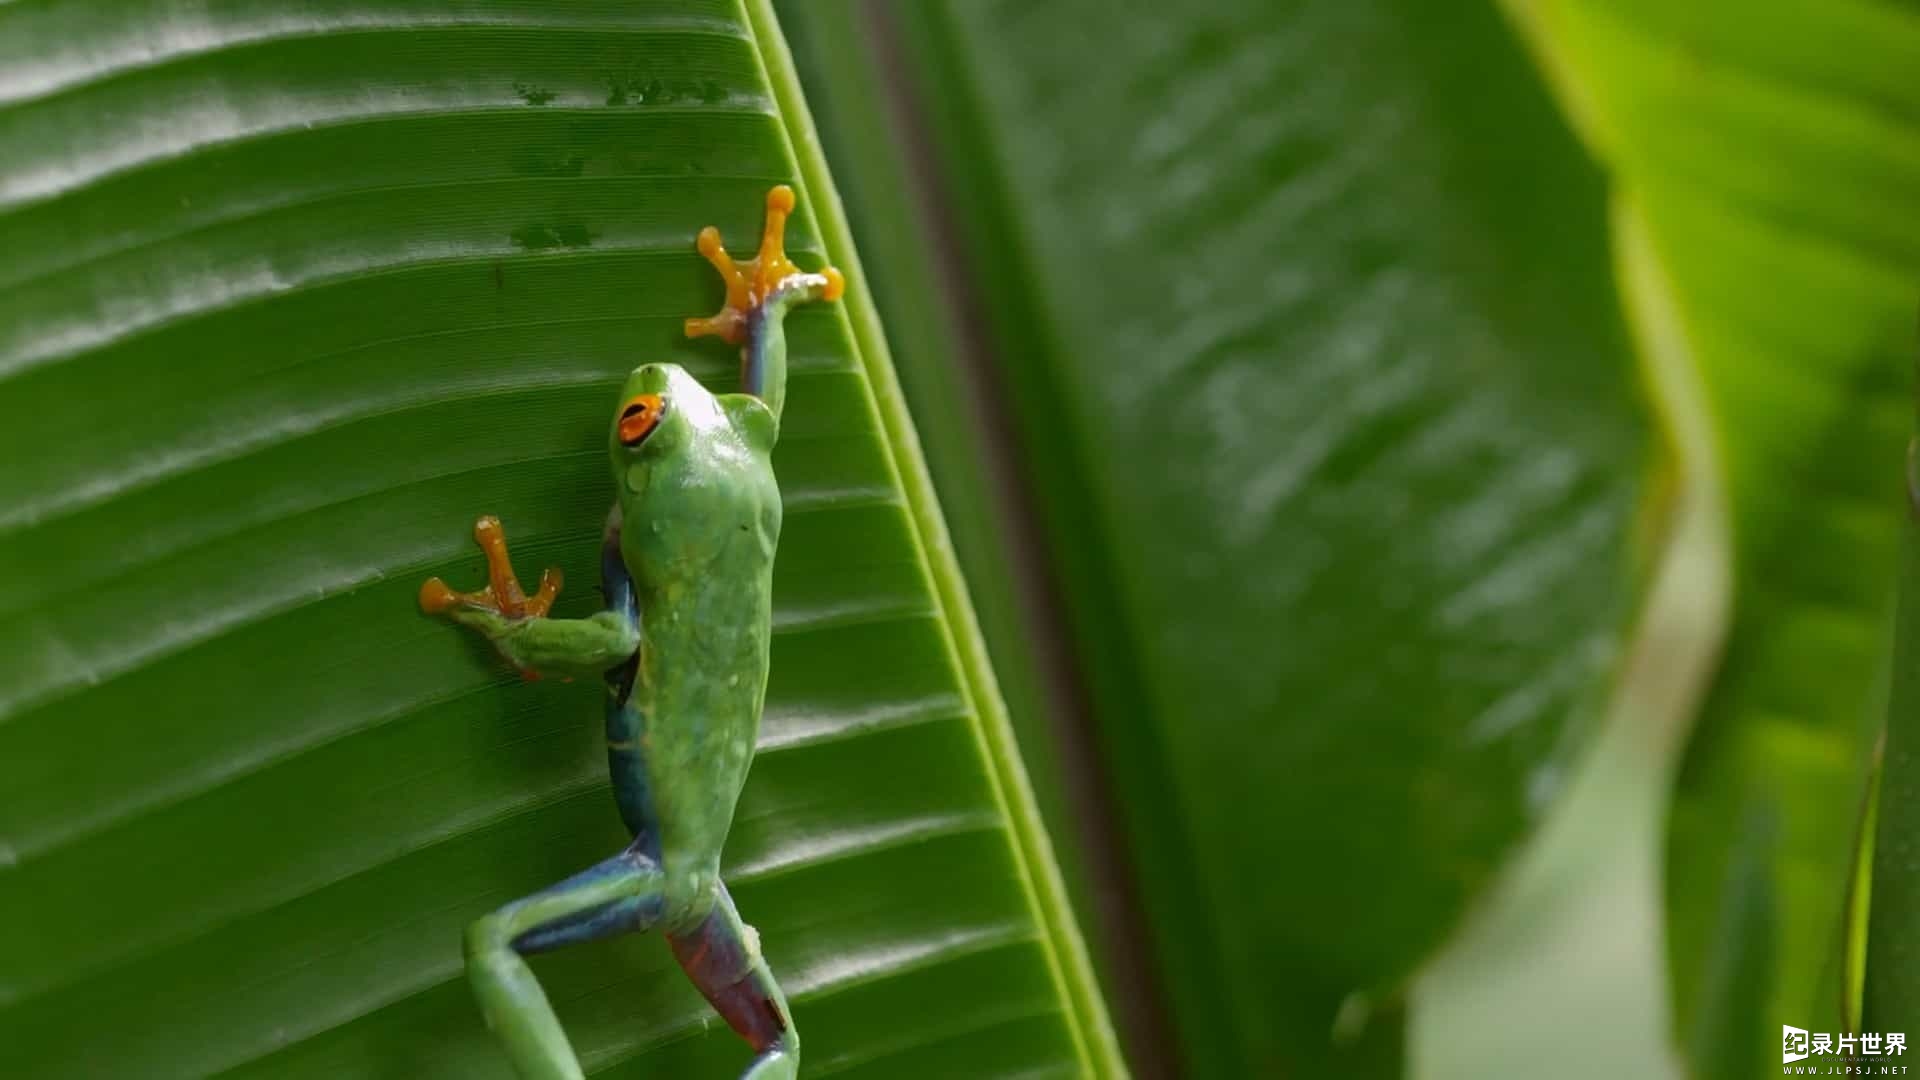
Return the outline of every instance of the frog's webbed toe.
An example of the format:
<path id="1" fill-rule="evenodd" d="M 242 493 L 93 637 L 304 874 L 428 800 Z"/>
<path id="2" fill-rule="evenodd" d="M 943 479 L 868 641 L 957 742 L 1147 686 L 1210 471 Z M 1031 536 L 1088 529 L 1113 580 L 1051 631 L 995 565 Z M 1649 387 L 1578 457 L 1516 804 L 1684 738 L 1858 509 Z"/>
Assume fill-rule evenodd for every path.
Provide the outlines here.
<path id="1" fill-rule="evenodd" d="M 512 567 L 501 523 L 495 516 L 486 515 L 477 520 L 473 535 L 487 558 L 489 583 L 482 590 L 465 593 L 452 589 L 439 577 L 429 578 L 421 587 L 419 599 L 422 610 L 430 614 L 446 614 L 459 609 L 490 612 L 508 619 L 538 618 L 547 614 L 562 585 L 562 574 L 558 568 L 550 567 L 544 570 L 536 593 L 530 597 L 525 594 Z"/>
<path id="2" fill-rule="evenodd" d="M 785 227 L 796 203 L 793 190 L 784 184 L 773 187 L 767 194 L 765 222 L 759 248 L 754 258 L 736 261 L 725 249 L 718 228 L 709 225 L 699 232 L 696 248 L 718 272 L 727 288 L 727 299 L 721 310 L 711 317 L 686 319 L 685 332 L 688 337 L 717 336 L 734 345 L 746 341 L 748 321 L 753 310 L 764 302 L 784 280 L 805 273 L 789 259 L 784 249 Z M 837 299 L 844 290 L 844 279 L 839 270 L 827 266 L 819 274 L 827 280 L 821 299 Z"/>

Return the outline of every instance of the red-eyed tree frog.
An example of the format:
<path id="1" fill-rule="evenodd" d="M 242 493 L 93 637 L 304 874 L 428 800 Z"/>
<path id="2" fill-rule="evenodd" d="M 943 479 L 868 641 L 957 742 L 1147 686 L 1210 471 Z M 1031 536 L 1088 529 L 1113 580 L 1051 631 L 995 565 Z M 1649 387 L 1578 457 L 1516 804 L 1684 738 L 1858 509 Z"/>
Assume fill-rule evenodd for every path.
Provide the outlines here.
<path id="1" fill-rule="evenodd" d="M 715 395 L 673 363 L 644 364 L 628 375 L 607 443 L 617 498 L 604 530 L 601 563 L 607 609 L 585 619 L 548 618 L 561 576 L 550 568 L 530 598 L 515 578 L 499 520 L 483 516 L 474 531 L 488 563 L 489 584 L 477 593 L 456 592 L 434 577 L 419 591 L 421 608 L 482 632 L 522 672 L 606 676 L 606 748 L 616 804 L 634 841 L 620 853 L 552 887 L 508 904 L 471 924 L 465 938 L 466 967 L 487 1023 L 525 1080 L 580 1080 L 583 1070 L 524 956 L 619 934 L 660 930 L 693 983 L 756 1054 L 742 1080 L 793 1080 L 801 1046 L 786 999 L 718 874 L 721 854 L 755 750 L 769 664 L 771 578 L 783 508 L 770 457 L 778 434 L 786 381 L 785 313 L 797 302 L 837 300 L 844 287 L 839 271 L 801 272 L 784 254 L 784 226 L 795 204 L 792 189 L 777 185 L 767 195 L 765 226 L 756 258 L 735 262 L 711 225 L 700 232 L 696 247 L 726 282 L 727 300 L 718 315 L 686 321 L 688 337 L 715 336 L 741 347 L 743 392 Z"/>

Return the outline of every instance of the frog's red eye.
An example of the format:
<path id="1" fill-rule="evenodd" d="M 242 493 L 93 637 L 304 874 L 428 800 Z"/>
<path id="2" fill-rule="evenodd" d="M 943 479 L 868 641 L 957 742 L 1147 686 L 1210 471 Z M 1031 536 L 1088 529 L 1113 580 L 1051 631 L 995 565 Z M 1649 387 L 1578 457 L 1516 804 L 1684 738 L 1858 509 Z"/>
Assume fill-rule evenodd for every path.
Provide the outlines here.
<path id="1" fill-rule="evenodd" d="M 620 442 L 627 447 L 637 446 L 656 428 L 664 406 L 658 394 L 642 394 L 631 398 L 624 406 L 619 418 L 617 431 Z"/>

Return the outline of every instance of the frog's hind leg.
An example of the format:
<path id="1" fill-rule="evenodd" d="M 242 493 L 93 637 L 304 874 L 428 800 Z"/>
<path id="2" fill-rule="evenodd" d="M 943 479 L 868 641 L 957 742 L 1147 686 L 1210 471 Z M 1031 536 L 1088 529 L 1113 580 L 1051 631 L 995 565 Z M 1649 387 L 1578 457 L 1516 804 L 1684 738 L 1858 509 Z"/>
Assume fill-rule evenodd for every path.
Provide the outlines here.
<path id="1" fill-rule="evenodd" d="M 566 945 L 651 929 L 661 920 L 663 875 L 658 863 L 636 846 L 552 887 L 509 904 L 471 924 L 465 936 L 467 971 L 489 1028 L 497 1035 L 522 1080 L 581 1080 L 583 1073 L 555 1014 L 523 957 Z"/>
<path id="2" fill-rule="evenodd" d="M 674 953 L 684 970 L 715 1010 L 753 1049 L 757 1057 L 742 1076 L 742 1080 L 792 1080 L 797 1075 L 801 1043 L 784 995 L 761 954 L 757 932 L 742 921 L 727 891 L 721 885 L 713 910 L 692 930 L 667 936 Z"/>

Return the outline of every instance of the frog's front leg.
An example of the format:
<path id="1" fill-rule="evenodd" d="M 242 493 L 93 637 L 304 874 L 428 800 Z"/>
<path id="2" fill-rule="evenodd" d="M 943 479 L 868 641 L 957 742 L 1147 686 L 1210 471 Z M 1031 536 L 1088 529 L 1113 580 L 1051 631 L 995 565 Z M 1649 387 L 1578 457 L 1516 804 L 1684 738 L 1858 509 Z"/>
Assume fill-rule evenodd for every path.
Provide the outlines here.
<path id="1" fill-rule="evenodd" d="M 736 260 L 726 251 L 717 228 L 709 225 L 698 233 L 697 248 L 721 277 L 726 289 L 726 303 L 715 316 L 685 320 L 685 333 L 690 337 L 715 336 L 742 347 L 742 392 L 762 400 L 777 423 L 783 410 L 786 379 L 785 313 L 795 304 L 816 300 L 836 301 L 846 286 L 842 272 L 828 265 L 817 273 L 802 272 L 789 258 L 784 247 L 786 225 L 796 203 L 792 189 L 784 184 L 770 188 L 766 200 L 765 221 L 758 251 L 752 259 Z"/>
<path id="2" fill-rule="evenodd" d="M 562 584 L 559 570 L 547 568 L 534 596 L 526 596 L 510 564 L 503 528 L 497 518 L 488 515 L 475 522 L 474 535 L 487 557 L 490 583 L 481 591 L 468 593 L 452 590 L 439 577 L 429 579 L 420 590 L 419 603 L 428 614 L 443 614 L 486 635 L 503 655 L 531 679 L 541 672 L 569 675 L 599 674 L 629 658 L 639 646 L 639 625 L 630 611 L 604 611 L 586 619 L 553 619 L 545 617 Z"/>

